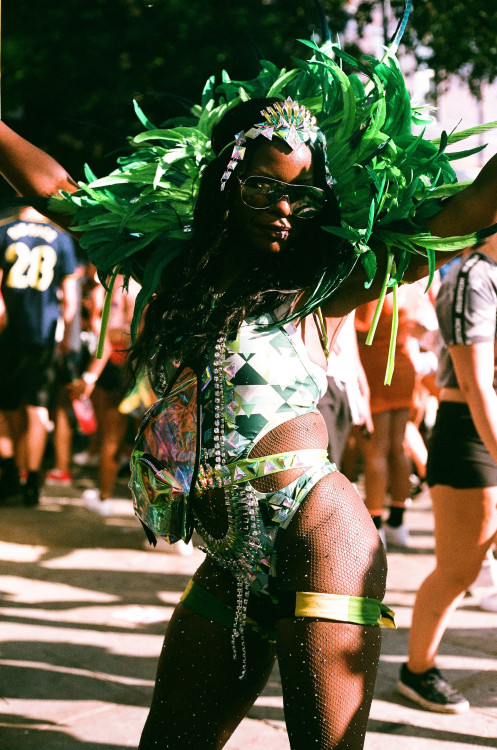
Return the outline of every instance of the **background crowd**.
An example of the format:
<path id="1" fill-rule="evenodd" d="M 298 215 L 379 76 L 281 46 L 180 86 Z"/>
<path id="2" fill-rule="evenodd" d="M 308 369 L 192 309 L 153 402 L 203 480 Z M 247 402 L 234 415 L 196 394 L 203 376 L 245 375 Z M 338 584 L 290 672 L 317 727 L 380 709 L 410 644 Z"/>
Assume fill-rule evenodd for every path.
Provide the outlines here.
<path id="1" fill-rule="evenodd" d="M 96 277 L 95 269 L 85 261 L 72 239 L 31 208 L 24 208 L 15 216 L 5 217 L 0 227 L 1 319 L 0 343 L 2 364 L 0 378 L 2 386 L 0 451 L 2 471 L 0 478 L 0 501 L 21 496 L 25 505 L 37 505 L 42 485 L 71 486 L 73 467 L 98 466 L 98 487 L 84 491 L 83 500 L 88 507 L 100 513 L 108 513 L 119 469 L 126 471 L 134 430 L 136 398 L 127 401 L 125 357 L 129 342 L 129 326 L 137 286 L 131 282 L 125 294 L 119 281 L 115 286 L 109 309 L 108 330 L 101 356 L 96 357 L 105 291 Z"/>
<path id="2" fill-rule="evenodd" d="M 83 492 L 83 500 L 88 508 L 104 515 L 111 513 L 113 492 L 118 474 L 127 478 L 129 457 L 137 423 L 154 398 L 146 383 L 129 384 L 125 364 L 132 310 L 138 287 L 133 281 L 126 291 L 118 281 L 114 288 L 102 357 L 96 356 L 105 290 L 73 239 L 32 208 L 24 208 L 15 215 L 5 216 L 0 225 L 0 273 L 2 294 L 0 304 L 0 342 L 2 391 L 0 405 L 0 503 L 21 496 L 25 505 L 36 505 L 43 485 L 67 487 L 89 467 L 98 469 L 98 486 Z M 461 262 L 458 258 L 439 272 L 425 295 L 425 280 L 402 287 L 399 298 L 399 320 L 394 374 L 390 385 L 384 385 L 393 310 L 389 297 L 381 312 L 372 347 L 365 343 L 377 303 L 362 306 L 346 320 L 328 364 L 328 391 L 319 406 L 328 427 L 330 458 L 349 479 L 360 484 L 364 500 L 385 546 L 408 547 L 409 525 L 404 513 L 420 492 L 426 479 L 427 445 L 438 406 L 437 366 L 438 326 L 434 305 L 441 279 L 451 265 Z M 492 554 L 485 563 L 486 578 L 494 567 Z"/>

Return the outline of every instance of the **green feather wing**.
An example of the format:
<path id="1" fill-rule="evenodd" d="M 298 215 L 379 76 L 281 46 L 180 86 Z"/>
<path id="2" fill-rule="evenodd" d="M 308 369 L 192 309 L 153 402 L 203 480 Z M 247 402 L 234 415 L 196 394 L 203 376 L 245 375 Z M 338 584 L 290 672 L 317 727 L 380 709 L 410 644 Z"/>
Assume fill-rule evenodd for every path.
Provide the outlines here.
<path id="1" fill-rule="evenodd" d="M 377 270 L 376 248 L 397 249 L 400 260 L 385 283 L 390 286 L 400 283 L 413 253 L 424 253 L 432 275 L 435 252 L 467 246 L 480 242 L 483 234 L 440 240 L 425 233 L 424 222 L 440 209 L 440 202 L 467 186 L 458 183 L 451 162 L 478 149 L 447 153 L 446 147 L 497 126 L 497 121 L 428 140 L 422 128 L 431 120 L 421 108 L 413 108 L 392 46 L 380 61 L 370 56 L 353 57 L 328 41 L 321 46 L 303 40 L 311 56 L 306 60 L 295 60 L 295 68 L 283 71 L 269 61 L 262 61 L 258 76 L 248 81 L 234 81 L 224 72 L 219 82 L 209 77 L 200 100 L 186 116 L 156 128 L 135 102 L 135 112 L 145 131 L 130 139 L 128 153 L 118 159 L 114 172 L 98 179 L 87 167 L 85 180 L 74 195 L 64 194 L 50 199 L 50 209 L 73 216 L 73 228 L 81 234 L 81 243 L 104 281 L 118 269 L 127 276 L 132 275 L 142 283 L 133 324 L 135 332 L 138 318 L 154 291 L 162 272 L 188 245 L 202 167 L 214 158 L 210 143 L 211 131 L 229 109 L 250 98 L 270 96 L 291 97 L 311 110 L 326 138 L 328 161 L 340 207 L 341 227 L 323 227 L 331 234 L 354 249 L 349 262 L 343 264 L 337 276 L 327 270 L 297 314 L 307 314 L 328 299 L 359 259 L 364 269 L 366 286 L 372 282 Z M 349 75 L 343 71 L 344 63 L 353 70 Z"/>

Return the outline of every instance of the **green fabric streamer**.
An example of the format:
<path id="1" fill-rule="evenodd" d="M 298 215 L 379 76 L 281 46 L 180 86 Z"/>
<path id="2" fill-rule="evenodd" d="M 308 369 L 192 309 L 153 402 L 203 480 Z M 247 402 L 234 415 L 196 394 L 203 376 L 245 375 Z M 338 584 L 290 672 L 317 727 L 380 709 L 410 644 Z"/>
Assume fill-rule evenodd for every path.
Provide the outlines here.
<path id="1" fill-rule="evenodd" d="M 120 267 L 116 267 L 113 272 L 106 291 L 102 313 L 101 324 L 96 352 L 96 356 L 99 360 L 103 355 L 104 344 L 109 318 L 113 290 L 117 276 L 120 271 Z"/>
<path id="2" fill-rule="evenodd" d="M 391 329 L 387 367 L 384 383 L 386 385 L 390 385 L 394 369 L 395 359 L 395 351 L 398 328 L 399 317 L 398 308 L 398 285 L 393 286 L 393 317 Z"/>
<path id="3" fill-rule="evenodd" d="M 387 266 L 384 280 L 372 321 L 365 344 L 370 345 L 372 344 L 383 305 L 389 281 L 390 281 L 391 275 L 395 265 L 393 253 L 390 253 L 388 257 Z"/>

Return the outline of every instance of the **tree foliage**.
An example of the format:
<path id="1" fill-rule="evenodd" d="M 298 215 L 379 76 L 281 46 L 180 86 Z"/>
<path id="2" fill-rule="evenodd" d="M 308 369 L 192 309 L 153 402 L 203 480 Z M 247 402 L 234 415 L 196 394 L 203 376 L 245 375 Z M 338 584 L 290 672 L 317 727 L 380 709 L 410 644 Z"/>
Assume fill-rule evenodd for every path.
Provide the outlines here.
<path id="1" fill-rule="evenodd" d="M 434 72 L 435 84 L 439 86 L 447 82 L 449 76 L 455 74 L 468 83 L 471 92 L 478 98 L 483 83 L 492 83 L 497 77 L 497 4 L 488 0 L 420 0 L 414 0 L 413 11 L 403 41 L 404 45 L 414 54 L 419 64 L 430 67 Z M 384 5 L 381 0 L 364 0 L 359 4 L 358 17 L 361 29 L 371 22 L 372 8 Z M 391 0 L 392 11 L 398 16 L 401 12 L 403 5 L 402 0 Z"/>
<path id="2" fill-rule="evenodd" d="M 294 39 L 307 38 L 319 30 L 319 18 L 312 0 L 229 0 L 101 0 L 48 3 L 44 0 L 16 0 L 3 5 L 3 118 L 28 138 L 55 155 L 79 179 L 83 162 L 88 161 L 97 173 L 107 168 L 105 156 L 124 145 L 126 135 L 139 130 L 131 102 L 135 97 L 151 120 L 158 123 L 181 113 L 189 101 L 198 102 L 207 77 L 226 69 L 234 79 L 250 78 L 258 72 L 257 55 L 265 56 L 282 66 L 291 64 L 291 55 L 300 51 Z M 341 7 L 343 0 L 331 0 L 327 8 Z"/>
<path id="3" fill-rule="evenodd" d="M 70 0 L 48 3 L 44 0 L 12 0 L 3 4 L 2 44 L 3 116 L 9 124 L 60 160 L 76 178 L 82 177 L 82 164 L 87 161 L 98 175 L 107 171 L 114 163 L 115 151 L 126 146 L 126 135 L 139 130 L 131 102 L 135 97 L 153 122 L 160 123 L 181 113 L 188 101 L 198 101 L 207 77 L 226 69 L 235 80 L 253 77 L 258 71 L 257 55 L 266 56 L 280 66 L 291 66 L 293 55 L 306 55 L 306 50 L 293 40 L 321 33 L 315 0 L 124 0 Z M 433 67 L 440 82 L 455 71 L 467 79 L 475 92 L 482 80 L 493 80 L 497 73 L 497 11 L 488 0 L 415 0 L 415 8 L 406 38 L 420 61 Z M 342 33 L 349 16 L 347 0 L 323 0 L 332 33 Z M 370 20 L 372 7 L 383 4 L 378 0 L 362 0 L 357 16 L 362 27 Z M 391 0 L 393 11 L 399 15 L 401 0 Z"/>

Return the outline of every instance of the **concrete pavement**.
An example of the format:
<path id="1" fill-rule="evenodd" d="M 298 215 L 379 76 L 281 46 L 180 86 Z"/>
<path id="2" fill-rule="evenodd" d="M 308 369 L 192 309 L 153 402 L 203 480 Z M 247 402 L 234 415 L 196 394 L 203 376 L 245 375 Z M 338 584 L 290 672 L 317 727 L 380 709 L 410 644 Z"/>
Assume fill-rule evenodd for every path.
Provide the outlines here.
<path id="1" fill-rule="evenodd" d="M 28 509 L 14 503 L 0 505 L 0 750 L 121 750 L 136 747 L 146 716 L 165 625 L 184 586 L 204 556 L 198 551 L 183 557 L 170 547 L 145 551 L 143 534 L 133 515 L 124 481 L 121 485 L 113 516 L 103 518 L 83 508 L 80 498 L 82 489 L 94 484 L 81 470 L 70 490 L 45 488 L 39 508 Z M 478 599 L 469 596 L 453 618 L 441 650 L 440 667 L 472 703 L 470 712 L 457 717 L 421 711 L 394 692 L 399 666 L 405 658 L 411 609 L 417 588 L 433 564 L 432 517 L 427 493 L 423 493 L 408 514 L 407 520 L 412 532 L 412 547 L 406 552 L 390 551 L 387 602 L 397 613 L 398 630 L 384 630 L 382 657 L 365 750 L 448 750 L 497 746 L 497 613 L 484 613 L 477 608 Z M 283 717 L 281 687 L 276 669 L 266 688 L 227 746 L 228 750 L 289 750 Z"/>

